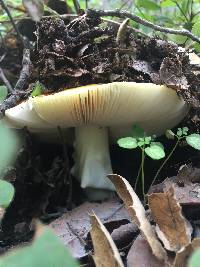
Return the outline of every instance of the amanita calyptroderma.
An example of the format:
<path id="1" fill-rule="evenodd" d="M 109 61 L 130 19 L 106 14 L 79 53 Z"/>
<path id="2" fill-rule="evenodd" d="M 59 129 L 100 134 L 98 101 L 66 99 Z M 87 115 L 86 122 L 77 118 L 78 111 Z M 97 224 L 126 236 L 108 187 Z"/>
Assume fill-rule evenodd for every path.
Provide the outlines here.
<path id="1" fill-rule="evenodd" d="M 109 150 L 108 129 L 111 134 L 118 135 L 118 131 L 127 129 L 136 124 L 143 128 L 149 134 L 153 134 L 160 135 L 180 122 L 186 114 L 188 110 L 186 103 L 177 95 L 176 91 L 163 85 L 157 85 L 150 83 L 119 82 L 114 83 L 91 85 L 66 90 L 50 95 L 44 95 L 30 98 L 26 101 L 6 111 L 5 115 L 10 124 L 18 128 L 25 126 L 31 131 L 42 131 L 45 129 L 52 129 L 58 126 L 62 128 L 75 127 L 75 164 L 73 168 L 73 173 L 80 181 L 81 187 L 89 189 L 100 189 L 91 197 L 94 199 L 103 199 L 110 191 L 114 191 L 113 184 L 105 177 L 112 172 Z"/>

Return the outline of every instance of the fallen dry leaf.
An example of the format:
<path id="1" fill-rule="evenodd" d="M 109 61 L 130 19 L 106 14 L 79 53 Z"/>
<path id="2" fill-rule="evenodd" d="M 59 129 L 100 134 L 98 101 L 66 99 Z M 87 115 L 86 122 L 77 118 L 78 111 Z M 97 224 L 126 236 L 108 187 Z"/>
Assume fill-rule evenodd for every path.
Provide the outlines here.
<path id="1" fill-rule="evenodd" d="M 187 266 L 187 262 L 188 258 L 193 252 L 194 251 L 198 248 L 200 248 L 200 238 L 194 238 L 192 242 L 187 246 L 183 248 L 183 249 L 176 253 L 176 256 L 174 262 L 173 267 L 185 267 Z"/>
<path id="2" fill-rule="evenodd" d="M 128 224 L 121 225 L 120 227 L 113 230 L 111 234 L 111 236 L 113 240 L 117 246 L 119 248 L 123 248 L 129 245 L 138 234 L 139 231 L 137 225 L 136 225 L 132 223 L 128 223 Z"/>
<path id="3" fill-rule="evenodd" d="M 127 257 L 127 267 L 151 267 L 165 267 L 169 266 L 168 263 L 163 263 L 163 262 L 158 260 L 152 253 L 151 249 L 148 243 L 145 238 L 144 238 L 140 235 L 139 235 L 134 242 L 129 251 Z"/>
<path id="4" fill-rule="evenodd" d="M 108 178 L 112 181 L 115 186 L 117 192 L 120 197 L 124 202 L 125 206 L 129 213 L 133 222 L 137 224 L 140 230 L 144 235 L 151 248 L 154 255 L 160 260 L 167 260 L 167 256 L 166 252 L 157 238 L 154 230 L 150 223 L 147 219 L 145 215 L 145 211 L 143 206 L 135 192 L 126 179 L 119 175 L 113 174 L 112 175 L 108 175 Z"/>
<path id="5" fill-rule="evenodd" d="M 183 184 L 185 185 L 181 187 L 176 183 L 171 183 L 173 182 L 169 183 L 172 185 L 173 184 L 174 189 L 174 193 L 175 197 L 179 203 L 179 204 L 184 205 L 200 205 L 200 184 L 198 183 L 191 183 Z M 169 185 L 166 181 L 164 191 L 166 191 L 168 187 L 169 189 Z"/>
<path id="6" fill-rule="evenodd" d="M 94 215 L 90 215 L 90 219 L 91 221 L 92 227 L 90 231 L 94 249 L 94 253 L 93 258 L 97 267 L 124 267 L 124 266 L 117 248 L 110 235 L 108 231 L 95 214 Z"/>
<path id="7" fill-rule="evenodd" d="M 117 222 L 123 220 L 131 221 L 128 213 L 124 207 L 121 208 L 121 203 L 116 200 L 112 200 L 101 203 L 91 203 L 87 202 L 76 208 L 71 211 L 64 214 L 60 217 L 52 222 L 48 225 L 53 229 L 56 234 L 63 242 L 69 249 L 72 254 L 75 258 L 81 258 L 89 254 L 86 248 L 86 244 L 85 240 L 86 240 L 91 227 L 89 215 L 93 212 L 105 223 L 116 221 Z"/>
<path id="8" fill-rule="evenodd" d="M 182 206 L 191 205 L 200 205 L 200 185 L 197 179 L 199 179 L 200 175 L 200 169 L 196 168 L 193 168 L 193 170 L 191 174 L 189 174 L 184 171 L 184 175 L 182 170 L 178 173 L 177 177 L 167 178 L 161 183 L 156 185 L 152 187 L 150 192 L 148 193 L 157 193 L 165 191 L 167 191 L 172 185 L 174 189 L 174 195 L 176 199 Z M 187 168 L 189 167 L 185 167 L 184 170 Z M 181 177 L 180 175 L 181 172 Z"/>
<path id="9" fill-rule="evenodd" d="M 156 230 L 159 237 L 162 241 L 167 250 L 174 251 L 178 251 L 182 248 L 186 246 L 190 243 L 191 239 L 192 228 L 190 224 L 183 216 L 181 212 L 181 207 L 175 198 L 174 191 L 173 187 L 170 187 L 167 192 L 161 193 L 154 193 L 148 196 L 149 202 L 149 206 L 151 210 L 153 218 L 157 224 L 156 226 Z"/>

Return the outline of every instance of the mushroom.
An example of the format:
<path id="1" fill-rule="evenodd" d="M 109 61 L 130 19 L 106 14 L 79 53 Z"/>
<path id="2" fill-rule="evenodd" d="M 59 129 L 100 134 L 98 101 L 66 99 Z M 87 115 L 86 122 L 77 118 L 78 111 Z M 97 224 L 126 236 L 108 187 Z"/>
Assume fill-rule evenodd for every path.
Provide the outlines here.
<path id="1" fill-rule="evenodd" d="M 165 132 L 166 129 L 170 129 L 179 123 L 187 113 L 188 107 L 184 101 L 176 93 L 176 91 L 163 85 L 157 85 L 150 83 L 120 82 L 114 82 L 114 83 L 91 85 L 65 90 L 49 95 L 44 95 L 32 97 L 11 109 L 6 110 L 5 115 L 8 122 L 16 127 L 20 127 L 27 126 L 30 131 L 42 131 L 48 129 L 55 129 L 58 125 L 62 128 L 75 127 L 75 164 L 72 170 L 74 176 L 80 180 L 81 187 L 87 189 L 91 199 L 102 199 L 110 193 L 114 191 L 114 186 L 105 176 L 112 172 L 111 162 L 109 152 L 109 140 L 108 129 L 114 138 L 122 137 L 126 131 L 136 124 L 143 128 L 146 133 L 160 135 Z"/>

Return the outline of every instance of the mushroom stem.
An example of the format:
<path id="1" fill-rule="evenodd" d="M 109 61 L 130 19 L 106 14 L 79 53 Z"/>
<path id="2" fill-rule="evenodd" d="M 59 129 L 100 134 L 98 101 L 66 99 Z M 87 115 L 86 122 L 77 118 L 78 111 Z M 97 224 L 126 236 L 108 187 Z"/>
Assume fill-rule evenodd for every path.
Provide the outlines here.
<path id="1" fill-rule="evenodd" d="M 73 175 L 80 180 L 81 186 L 83 188 L 88 188 L 89 195 L 92 189 L 103 189 L 101 193 L 100 193 L 94 198 L 102 199 L 107 197 L 111 192 L 115 190 L 113 185 L 107 177 L 108 174 L 113 172 L 112 171 L 110 156 L 109 151 L 108 130 L 104 127 L 87 126 L 83 127 L 79 127 L 75 128 L 75 164 L 72 170 Z M 94 191 L 97 192 L 97 190 Z"/>

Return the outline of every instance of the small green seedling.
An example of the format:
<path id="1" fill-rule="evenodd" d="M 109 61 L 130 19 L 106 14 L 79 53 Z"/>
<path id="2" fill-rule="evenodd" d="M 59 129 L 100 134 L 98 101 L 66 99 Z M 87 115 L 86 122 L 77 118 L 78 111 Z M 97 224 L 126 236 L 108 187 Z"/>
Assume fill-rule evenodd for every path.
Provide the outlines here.
<path id="1" fill-rule="evenodd" d="M 163 145 L 159 142 L 154 142 L 155 136 L 146 136 L 146 135 L 143 129 L 138 126 L 135 125 L 133 128 L 132 137 L 127 137 L 119 139 L 117 142 L 120 147 L 127 149 L 131 149 L 140 148 L 141 150 L 141 163 L 134 189 L 136 190 L 138 180 L 141 172 L 142 191 L 143 193 L 144 199 L 145 197 L 144 184 L 144 164 L 145 154 L 154 160 L 159 160 L 165 157 L 165 154 Z"/>
<path id="2" fill-rule="evenodd" d="M 141 162 L 140 168 L 136 180 L 135 187 L 134 189 L 136 190 L 138 180 L 141 172 L 142 189 L 143 195 L 145 198 L 144 185 L 144 163 L 145 155 L 148 155 L 151 159 L 155 160 L 159 160 L 165 157 L 164 146 L 159 142 L 155 142 L 155 136 L 146 136 L 146 135 L 143 129 L 137 126 L 133 126 L 133 137 L 127 137 L 119 139 L 117 142 L 120 147 L 127 149 L 131 149 L 140 148 L 142 153 Z M 163 162 L 156 173 L 155 177 L 154 177 L 150 187 L 154 184 L 159 174 L 167 162 L 170 158 L 177 147 L 181 140 L 186 140 L 187 144 L 196 149 L 200 151 L 200 134 L 195 133 L 188 135 L 189 130 L 187 126 L 182 128 L 178 128 L 176 134 L 171 130 L 166 130 L 166 136 L 168 139 L 177 140 L 174 146 L 169 154 Z"/>
<path id="3" fill-rule="evenodd" d="M 42 94 L 44 90 L 44 85 L 38 81 L 36 81 L 33 86 L 32 88 L 33 88 L 31 95 L 33 97 L 34 97 L 38 96 Z"/>
<path id="4" fill-rule="evenodd" d="M 165 134 L 168 139 L 176 140 L 176 142 L 174 146 L 169 154 L 160 167 L 157 172 L 152 182 L 151 186 L 154 184 L 160 172 L 163 168 L 174 152 L 181 140 L 185 140 L 189 146 L 193 147 L 195 149 L 200 150 L 200 135 L 196 133 L 195 133 L 188 135 L 188 131 L 189 131 L 188 127 L 184 127 L 182 128 L 178 128 L 176 134 L 171 130 L 167 130 Z"/>

